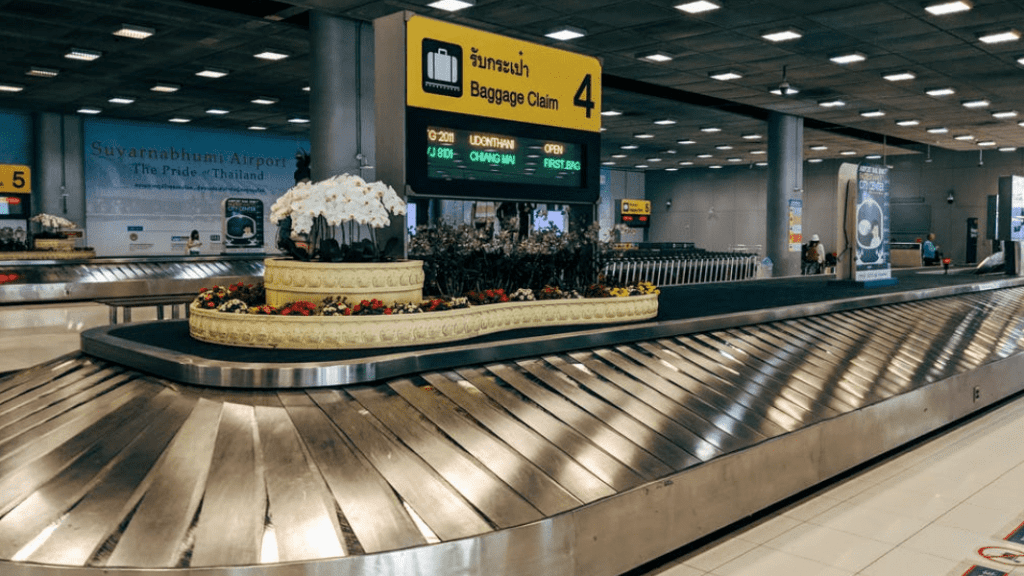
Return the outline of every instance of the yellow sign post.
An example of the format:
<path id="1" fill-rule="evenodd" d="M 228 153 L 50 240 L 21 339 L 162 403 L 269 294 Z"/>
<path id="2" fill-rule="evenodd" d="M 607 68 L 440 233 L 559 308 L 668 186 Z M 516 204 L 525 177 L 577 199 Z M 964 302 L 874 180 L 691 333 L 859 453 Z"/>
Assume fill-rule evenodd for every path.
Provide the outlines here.
<path id="1" fill-rule="evenodd" d="M 651 202 L 647 200 L 623 199 L 621 202 L 621 214 L 632 215 L 651 215 Z"/>
<path id="2" fill-rule="evenodd" d="M 414 107 L 594 132 L 600 132 L 601 90 L 601 64 L 596 58 L 414 15 L 407 21 L 407 105 Z"/>
<path id="3" fill-rule="evenodd" d="M 27 194 L 31 193 L 31 171 L 29 167 L 24 165 L 18 165 L 0 164 L 0 193 L 14 193 Z"/>

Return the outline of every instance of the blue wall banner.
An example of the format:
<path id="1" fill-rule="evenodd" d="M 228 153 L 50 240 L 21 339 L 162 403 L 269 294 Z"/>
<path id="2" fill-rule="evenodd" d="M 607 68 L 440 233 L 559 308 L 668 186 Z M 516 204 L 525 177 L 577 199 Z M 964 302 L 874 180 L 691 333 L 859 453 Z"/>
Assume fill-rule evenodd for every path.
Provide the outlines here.
<path id="1" fill-rule="evenodd" d="M 221 241 L 224 201 L 229 198 L 258 201 L 265 205 L 271 204 L 294 184 L 295 155 L 298 149 L 310 149 L 307 140 L 226 131 L 206 130 L 107 120 L 87 120 L 84 125 L 85 157 L 86 226 L 89 243 L 101 256 L 135 254 L 161 254 L 184 253 L 180 239 L 194 229 L 200 232 L 204 253 L 220 253 L 225 247 Z M 259 225 L 259 248 L 275 250 L 274 246 L 264 246 L 262 232 L 273 228 L 265 213 Z M 125 231 L 128 225 L 144 228 L 130 235 Z"/>
<path id="2" fill-rule="evenodd" d="M 27 114 L 0 112 L 0 152 L 0 163 L 7 164 L 21 164 L 30 165 L 33 159 L 32 142 L 32 125 L 31 116 Z"/>
<path id="3" fill-rule="evenodd" d="M 862 164 L 858 168 L 857 174 L 856 227 L 856 250 L 855 281 L 885 280 L 891 278 L 890 257 L 890 190 L 889 169 L 883 166 Z"/>

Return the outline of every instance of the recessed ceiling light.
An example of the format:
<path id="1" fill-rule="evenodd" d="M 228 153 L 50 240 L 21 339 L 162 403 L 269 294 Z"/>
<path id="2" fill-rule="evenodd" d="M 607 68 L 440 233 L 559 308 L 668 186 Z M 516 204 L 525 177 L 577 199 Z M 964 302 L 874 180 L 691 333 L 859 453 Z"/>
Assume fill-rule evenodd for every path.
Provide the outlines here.
<path id="1" fill-rule="evenodd" d="M 65 58 L 70 59 L 84 61 L 92 61 L 102 57 L 102 52 L 77 48 L 71 48 L 64 56 Z"/>
<path id="2" fill-rule="evenodd" d="M 22 85 L 6 83 L 0 83 L 0 92 L 8 92 L 13 93 L 20 92 L 26 88 Z"/>
<path id="3" fill-rule="evenodd" d="M 648 168 L 648 165 L 644 164 L 639 164 L 635 165 L 635 168 L 641 169 L 645 169 Z"/>
<path id="4" fill-rule="evenodd" d="M 638 139 L 651 139 L 655 137 L 655 135 L 654 134 L 646 133 L 635 133 L 633 136 Z"/>
<path id="5" fill-rule="evenodd" d="M 714 147 L 718 150 L 732 150 L 733 146 L 727 144 L 723 144 L 721 145 L 717 145 Z"/>
<path id="6" fill-rule="evenodd" d="M 649 162 L 659 162 L 663 160 L 660 158 L 647 158 L 646 161 Z"/>
<path id="7" fill-rule="evenodd" d="M 1001 147 L 997 149 L 999 150 L 997 151 L 1004 152 L 1014 152 L 1018 149 L 1015 147 Z"/>
<path id="8" fill-rule="evenodd" d="M 603 164 L 601 165 L 611 166 L 617 164 L 613 161 L 606 161 L 601 163 Z"/>
<path id="9" fill-rule="evenodd" d="M 673 172 L 678 171 L 678 168 L 672 167 L 668 167 L 670 168 L 665 168 L 665 171 L 669 172 Z"/>
<path id="10" fill-rule="evenodd" d="M 690 166 L 694 165 L 694 162 L 690 161 L 682 161 L 678 162 L 678 165 L 683 166 Z"/>
<path id="11" fill-rule="evenodd" d="M 812 158 L 807 160 L 809 164 L 810 163 L 819 163 L 823 162 L 823 159 L 819 158 Z"/>
<path id="12" fill-rule="evenodd" d="M 761 161 L 763 162 L 757 162 L 755 165 L 759 167 L 763 167 L 768 166 L 768 162 L 767 162 Z"/>
<path id="13" fill-rule="evenodd" d="M 191 119 L 187 118 L 179 117 L 173 117 L 175 118 L 171 118 L 167 121 L 174 123 L 187 123 L 191 122 Z"/>
<path id="14" fill-rule="evenodd" d="M 761 134 L 751 133 L 749 134 L 743 134 L 740 138 L 747 140 L 758 140 L 762 139 L 763 136 Z"/>
<path id="15" fill-rule="evenodd" d="M 971 141 L 975 139 L 972 135 L 966 134 L 962 134 L 964 135 L 958 135 L 954 136 L 954 139 L 960 141 Z"/>
<path id="16" fill-rule="evenodd" d="M 276 98 L 268 97 L 264 97 L 260 96 L 250 101 L 253 103 L 263 105 L 269 105 L 277 103 L 279 100 Z"/>
<path id="17" fill-rule="evenodd" d="M 586 31 L 581 28 L 570 26 L 562 26 L 552 30 L 544 35 L 555 40 L 566 41 L 582 37 L 586 35 Z"/>
<path id="18" fill-rule="evenodd" d="M 438 0 L 427 5 L 430 7 L 443 10 L 450 12 L 453 12 L 474 6 L 477 0 Z"/>
<path id="19" fill-rule="evenodd" d="M 277 61 L 285 59 L 289 57 L 289 54 L 278 50 L 270 49 L 266 49 L 253 55 L 255 57 L 261 59 L 273 61 Z"/>
<path id="20" fill-rule="evenodd" d="M 823 151 L 828 149 L 828 147 L 824 145 L 812 145 L 814 146 L 810 146 L 810 150 L 819 151 Z"/>
<path id="21" fill-rule="evenodd" d="M 742 158 L 734 157 L 726 159 L 729 162 L 742 162 L 743 160 Z"/>
<path id="22" fill-rule="evenodd" d="M 926 130 L 928 133 L 935 134 L 944 134 L 949 132 L 948 128 L 944 127 L 933 127 Z"/>
<path id="23" fill-rule="evenodd" d="M 880 117 L 885 115 L 884 111 L 875 109 L 877 110 L 869 110 L 861 111 L 860 114 L 863 117 Z"/>
<path id="24" fill-rule="evenodd" d="M 167 93 L 172 93 L 178 91 L 182 86 L 175 84 L 159 83 L 155 85 L 149 90 L 156 92 Z"/>
<path id="25" fill-rule="evenodd" d="M 305 124 L 310 122 L 311 121 L 307 118 L 301 117 L 292 117 L 288 118 L 287 122 L 291 123 L 300 124 Z"/>
<path id="26" fill-rule="evenodd" d="M 715 10 L 721 7 L 719 4 L 705 0 L 699 0 L 697 1 L 689 2 L 674 6 L 677 9 L 692 14 L 696 14 Z"/>
<path id="27" fill-rule="evenodd" d="M 935 97 L 939 97 L 951 95 L 955 93 L 955 89 L 948 87 L 944 87 L 942 88 L 935 88 L 927 90 L 926 93 L 927 95 Z"/>
<path id="28" fill-rule="evenodd" d="M 118 97 L 113 97 L 107 100 L 111 103 L 125 105 L 134 103 L 135 99 L 130 97 L 126 97 L 116 96 Z"/>
<path id="29" fill-rule="evenodd" d="M 727 71 L 709 72 L 708 75 L 709 77 L 716 80 L 723 81 L 737 80 L 743 77 L 741 73 L 731 70 L 725 70 Z"/>
<path id="30" fill-rule="evenodd" d="M 600 113 L 602 116 L 606 116 L 610 117 L 615 116 L 619 116 L 623 114 L 621 111 L 615 110 L 605 110 Z"/>
<path id="31" fill-rule="evenodd" d="M 766 150 L 762 150 L 758 149 L 760 150 L 754 150 L 750 152 L 750 154 L 755 155 L 764 155 L 767 153 Z"/>
<path id="32" fill-rule="evenodd" d="M 772 42 L 780 42 L 798 39 L 802 37 L 802 33 L 794 28 L 762 34 L 762 38 Z"/>
<path id="33" fill-rule="evenodd" d="M 84 107 L 77 110 L 78 113 L 84 114 L 88 114 L 93 115 L 101 113 L 101 109 L 89 107 Z"/>
<path id="34" fill-rule="evenodd" d="M 857 52 L 842 54 L 831 57 L 830 61 L 837 64 L 844 65 L 859 62 L 866 60 L 866 56 L 864 54 Z"/>
<path id="35" fill-rule="evenodd" d="M 827 108 L 838 107 L 842 107 L 846 105 L 846 101 L 836 98 L 838 99 L 832 99 L 820 101 L 818 103 L 819 106 Z"/>
<path id="36" fill-rule="evenodd" d="M 845 150 L 840 152 L 840 154 L 846 156 L 850 156 L 857 155 L 857 152 L 853 150 Z"/>
<path id="37" fill-rule="evenodd" d="M 978 36 L 978 40 L 983 43 L 990 44 L 1002 43 L 1020 40 L 1021 32 L 1012 29 Z"/>
<path id="38" fill-rule="evenodd" d="M 637 53 L 635 58 L 654 63 L 661 63 L 673 60 L 673 55 L 660 51 L 655 51 L 651 52 Z"/>
<path id="39" fill-rule="evenodd" d="M 114 35 L 134 39 L 144 39 L 152 36 L 156 31 L 152 28 L 128 24 L 122 24 L 120 28 L 112 33 Z"/>
<path id="40" fill-rule="evenodd" d="M 211 108 L 206 110 L 207 115 L 208 114 L 217 115 L 224 115 L 229 113 L 229 111 L 224 109 L 215 108 Z"/>
<path id="41" fill-rule="evenodd" d="M 986 99 L 978 99 L 974 100 L 963 101 L 962 105 L 967 108 L 981 108 L 989 106 L 990 102 Z"/>
<path id="42" fill-rule="evenodd" d="M 194 75 L 207 78 L 221 78 L 229 74 L 228 70 L 216 68 L 205 68 Z"/>
<path id="43" fill-rule="evenodd" d="M 311 90 L 310 86 L 308 85 L 307 85 L 302 88 L 302 91 L 306 92 L 310 92 Z"/>
<path id="44" fill-rule="evenodd" d="M 655 120 L 653 123 L 657 125 L 673 125 L 677 123 L 677 121 L 673 119 L 658 119 L 660 120 Z"/>
<path id="45" fill-rule="evenodd" d="M 677 150 L 673 149 L 669 149 L 664 151 L 665 154 L 677 154 Z"/>
<path id="46" fill-rule="evenodd" d="M 915 119 L 907 119 L 905 120 L 899 120 L 895 122 L 896 125 L 904 127 L 914 126 L 919 125 L 919 121 Z"/>
<path id="47" fill-rule="evenodd" d="M 1006 111 L 1001 111 L 993 112 L 992 115 L 993 117 L 1001 119 L 1009 118 L 1013 118 L 1017 116 L 1018 112 L 1014 110 L 1008 110 Z"/>
<path id="48" fill-rule="evenodd" d="M 883 74 L 883 78 L 888 81 L 896 82 L 897 81 L 903 81 L 912 80 L 916 78 L 916 74 L 910 71 L 902 71 L 891 73 Z"/>
<path id="49" fill-rule="evenodd" d="M 710 169 L 720 169 L 724 166 L 720 165 L 711 165 L 707 167 Z"/>
<path id="50" fill-rule="evenodd" d="M 874 160 L 882 159 L 880 154 L 871 154 L 866 156 L 865 155 L 865 159 Z"/>
<path id="51" fill-rule="evenodd" d="M 945 15 L 970 10 L 972 7 L 972 3 L 967 0 L 956 0 L 937 3 L 925 7 L 926 11 L 934 15 Z"/>
<path id="52" fill-rule="evenodd" d="M 633 144 L 629 144 L 627 145 L 622 145 L 621 144 L 620 149 L 627 150 L 632 150 L 637 149 L 640 147 L 637 145 Z"/>
<path id="53" fill-rule="evenodd" d="M 703 154 L 698 154 L 697 157 L 703 159 L 711 158 L 714 156 L 711 154 L 705 153 Z"/>
<path id="54" fill-rule="evenodd" d="M 722 128 L 708 126 L 710 127 L 701 127 L 700 130 L 702 132 L 709 133 L 713 133 L 720 132 Z"/>
<path id="55" fill-rule="evenodd" d="M 264 126 L 258 125 L 252 125 L 248 127 L 249 130 L 260 131 L 268 129 Z"/>
<path id="56" fill-rule="evenodd" d="M 607 128 L 603 126 L 599 128 L 600 133 L 601 132 L 605 132 L 607 129 Z"/>
<path id="57" fill-rule="evenodd" d="M 976 144 L 980 147 L 991 147 L 996 145 L 996 141 L 980 141 Z"/>
<path id="58" fill-rule="evenodd" d="M 55 69 L 32 66 L 25 74 L 29 76 L 49 78 L 55 77 L 59 74 L 59 70 Z"/>
<path id="59" fill-rule="evenodd" d="M 682 140 L 677 140 L 677 143 L 681 145 L 691 145 L 696 143 L 694 140 L 690 139 L 680 139 Z"/>
<path id="60" fill-rule="evenodd" d="M 618 154 L 614 154 L 610 156 L 613 158 L 625 158 L 629 155 L 620 153 Z"/>

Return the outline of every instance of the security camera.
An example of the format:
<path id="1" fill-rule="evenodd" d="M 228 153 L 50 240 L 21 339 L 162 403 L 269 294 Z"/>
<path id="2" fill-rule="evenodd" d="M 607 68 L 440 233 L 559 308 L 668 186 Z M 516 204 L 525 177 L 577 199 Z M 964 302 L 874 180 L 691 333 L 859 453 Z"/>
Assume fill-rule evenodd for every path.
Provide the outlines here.
<path id="1" fill-rule="evenodd" d="M 946 199 L 948 204 L 953 204 L 954 202 L 954 196 L 953 192 L 950 192 L 947 197 L 947 199 Z"/>

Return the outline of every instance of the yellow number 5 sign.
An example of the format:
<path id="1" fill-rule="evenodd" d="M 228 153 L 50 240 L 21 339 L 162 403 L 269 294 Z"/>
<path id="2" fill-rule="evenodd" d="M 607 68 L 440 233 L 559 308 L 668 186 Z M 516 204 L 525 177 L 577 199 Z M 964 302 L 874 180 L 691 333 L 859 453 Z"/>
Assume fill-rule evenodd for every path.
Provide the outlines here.
<path id="1" fill-rule="evenodd" d="M 27 194 L 31 192 L 31 171 L 28 166 L 20 165 L 16 165 L 0 164 L 0 193 L 22 193 Z"/>

